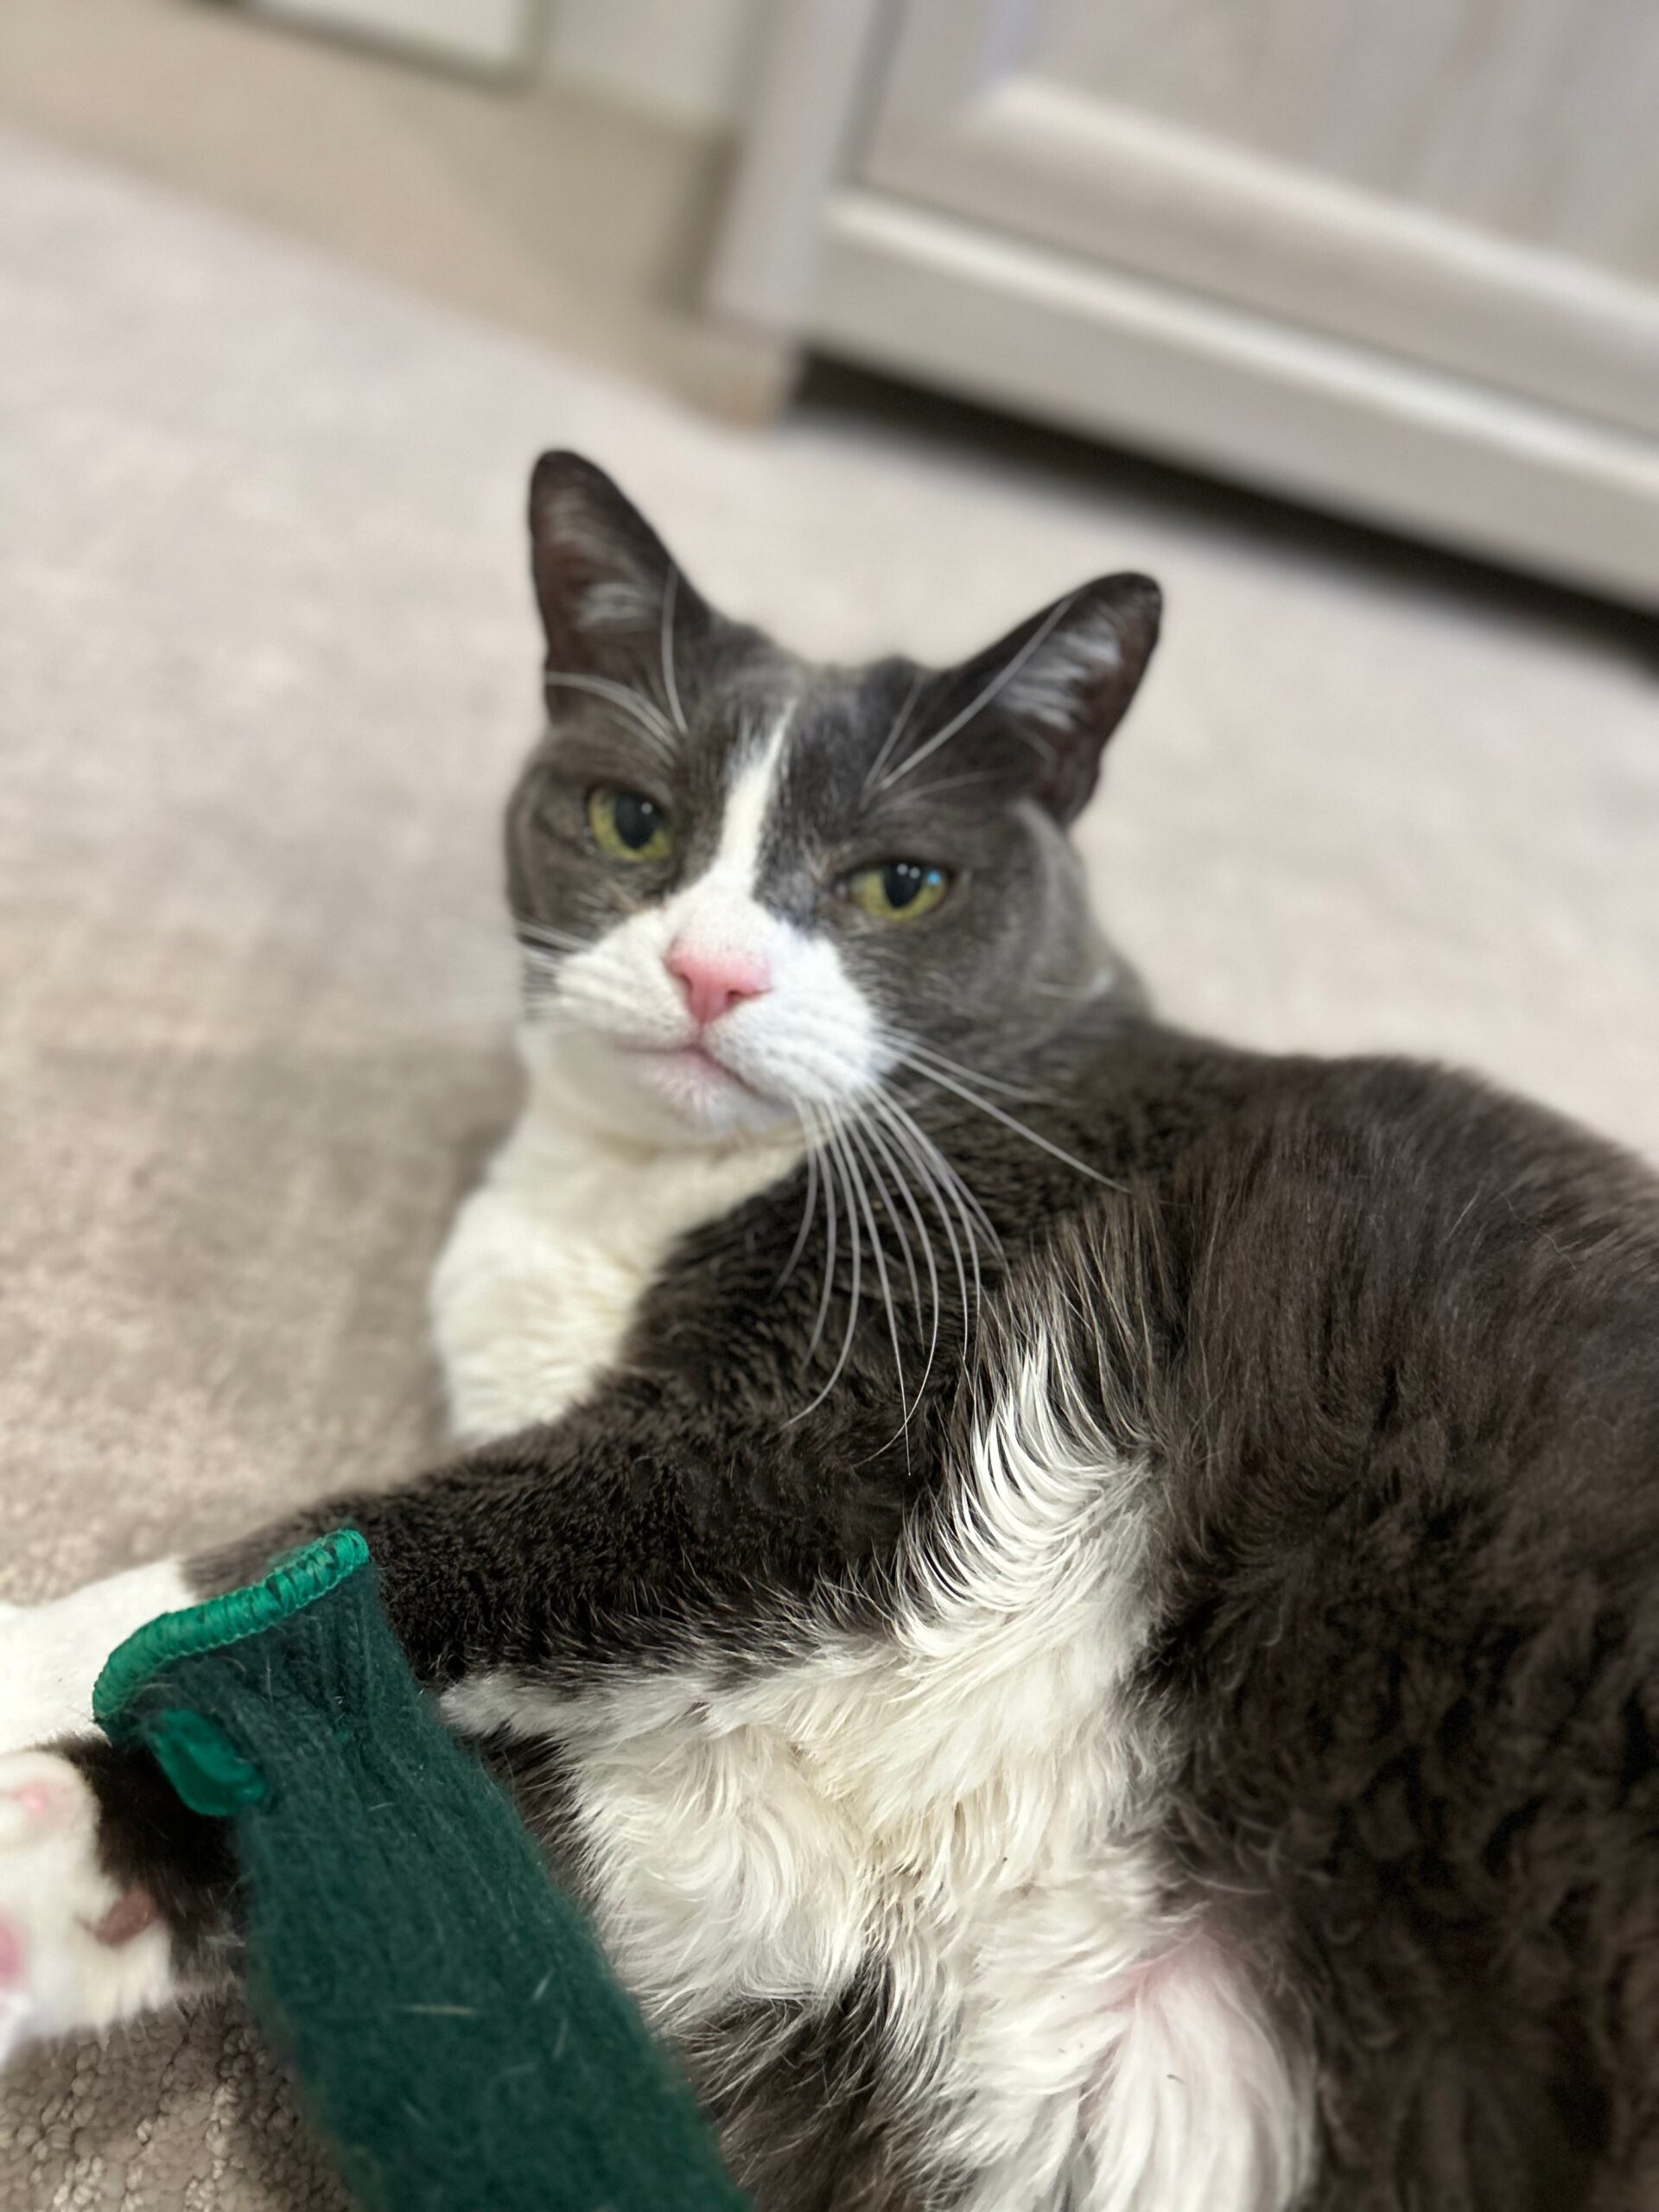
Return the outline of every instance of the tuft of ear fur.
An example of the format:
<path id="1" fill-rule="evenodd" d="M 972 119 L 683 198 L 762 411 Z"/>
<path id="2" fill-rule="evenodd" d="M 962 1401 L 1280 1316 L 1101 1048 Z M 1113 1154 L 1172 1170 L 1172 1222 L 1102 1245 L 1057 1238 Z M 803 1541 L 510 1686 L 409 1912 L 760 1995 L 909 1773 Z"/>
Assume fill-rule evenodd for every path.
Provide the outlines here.
<path id="1" fill-rule="evenodd" d="M 578 454 L 557 450 L 542 454 L 531 474 L 529 503 L 532 575 L 547 644 L 549 673 L 617 673 L 640 664 L 672 670 L 675 645 L 691 645 L 707 631 L 712 617 L 704 601 L 685 581 L 661 539 L 607 474 Z"/>
<path id="2" fill-rule="evenodd" d="M 950 672 L 944 690 L 899 766 L 903 773 L 976 722 L 1012 727 L 1029 746 L 1037 797 L 1065 824 L 1075 819 L 1096 787 L 1103 750 L 1137 690 L 1158 638 L 1162 597 L 1156 583 L 1141 574 L 1123 573 L 1092 580 L 1033 615 L 990 647 Z"/>

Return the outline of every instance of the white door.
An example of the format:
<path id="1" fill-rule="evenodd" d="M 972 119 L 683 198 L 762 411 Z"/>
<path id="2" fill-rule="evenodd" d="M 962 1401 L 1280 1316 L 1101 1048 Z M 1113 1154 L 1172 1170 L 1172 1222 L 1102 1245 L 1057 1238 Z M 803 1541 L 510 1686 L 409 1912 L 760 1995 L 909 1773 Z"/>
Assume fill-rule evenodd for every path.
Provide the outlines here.
<path id="1" fill-rule="evenodd" d="M 1659 0 L 901 0 L 893 56 L 858 167 L 863 181 L 889 195 L 1268 315 L 1637 432 L 1659 429 Z"/>

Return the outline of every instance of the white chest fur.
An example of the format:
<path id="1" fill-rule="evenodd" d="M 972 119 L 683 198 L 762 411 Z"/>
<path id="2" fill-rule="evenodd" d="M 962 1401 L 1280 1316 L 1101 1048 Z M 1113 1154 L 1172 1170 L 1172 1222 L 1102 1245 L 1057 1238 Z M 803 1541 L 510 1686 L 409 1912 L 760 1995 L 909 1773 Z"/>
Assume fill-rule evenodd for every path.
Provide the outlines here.
<path id="1" fill-rule="evenodd" d="M 572 1119 L 538 1088 L 532 1088 L 524 1115 L 479 1189 L 461 1210 L 431 1285 L 432 1316 L 454 1433 L 462 1442 L 475 1443 L 559 1416 L 618 1359 L 638 1307 L 681 1236 L 724 1213 L 790 1172 L 800 1155 L 798 1142 L 719 1151 L 692 1148 L 671 1151 L 611 1143 Z"/>

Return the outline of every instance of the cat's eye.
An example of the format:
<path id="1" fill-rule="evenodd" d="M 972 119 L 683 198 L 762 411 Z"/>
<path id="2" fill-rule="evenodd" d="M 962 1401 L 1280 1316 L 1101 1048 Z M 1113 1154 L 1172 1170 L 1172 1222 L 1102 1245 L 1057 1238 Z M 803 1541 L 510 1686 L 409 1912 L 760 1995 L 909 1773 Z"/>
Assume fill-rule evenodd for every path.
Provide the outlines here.
<path id="1" fill-rule="evenodd" d="M 673 850 L 672 827 L 665 810 L 644 794 L 616 787 L 597 786 L 589 793 L 586 805 L 588 824 L 599 849 L 612 858 L 632 862 L 660 861 Z"/>
<path id="2" fill-rule="evenodd" d="M 866 914 L 879 920 L 893 921 L 917 919 L 938 906 L 950 887 L 951 878 L 948 870 L 931 864 L 903 859 L 892 861 L 857 871 L 845 880 L 845 895 Z"/>

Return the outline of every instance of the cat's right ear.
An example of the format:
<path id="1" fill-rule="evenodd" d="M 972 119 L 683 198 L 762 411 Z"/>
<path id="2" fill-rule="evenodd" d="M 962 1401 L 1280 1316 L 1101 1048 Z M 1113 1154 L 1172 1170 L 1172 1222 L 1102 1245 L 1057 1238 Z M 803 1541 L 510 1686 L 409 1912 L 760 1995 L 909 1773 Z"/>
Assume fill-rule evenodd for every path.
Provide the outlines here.
<path id="1" fill-rule="evenodd" d="M 709 628 L 710 610 L 682 575 L 667 549 L 645 519 L 604 472 L 575 452 L 544 453 L 531 473 L 529 506 L 532 575 L 547 644 L 548 672 L 625 673 L 632 667 L 661 665 L 664 646 L 687 652 Z"/>

